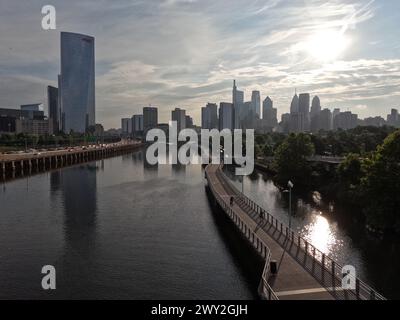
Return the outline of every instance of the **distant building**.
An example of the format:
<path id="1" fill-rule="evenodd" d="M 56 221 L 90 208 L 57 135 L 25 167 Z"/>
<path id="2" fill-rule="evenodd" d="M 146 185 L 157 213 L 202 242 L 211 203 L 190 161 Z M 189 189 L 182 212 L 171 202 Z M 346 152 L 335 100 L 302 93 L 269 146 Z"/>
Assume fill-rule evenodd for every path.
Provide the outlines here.
<path id="1" fill-rule="evenodd" d="M 132 134 L 132 119 L 130 118 L 124 118 L 122 119 L 121 120 L 121 126 L 122 134 L 123 136 L 127 136 Z"/>
<path id="2" fill-rule="evenodd" d="M 38 103 L 36 104 L 30 104 L 22 105 L 20 106 L 21 110 L 28 111 L 44 111 L 44 108 L 42 103 Z"/>
<path id="3" fill-rule="evenodd" d="M 94 38 L 90 36 L 80 34 L 65 32 L 61 32 L 61 72 L 59 81 L 61 108 L 62 106 L 62 116 L 63 130 L 65 133 L 74 132 L 85 133 L 89 126 L 95 126 L 95 51 Z"/>
<path id="4" fill-rule="evenodd" d="M 236 80 L 234 80 L 233 86 L 232 97 L 232 101 L 235 114 L 235 128 L 239 129 L 242 118 L 242 112 L 244 101 L 244 92 L 237 89 L 236 84 Z"/>
<path id="5" fill-rule="evenodd" d="M 320 100 L 318 96 L 315 96 L 312 101 L 311 109 L 310 114 L 310 131 L 312 132 L 316 132 L 320 130 L 320 125 L 319 123 L 320 119 L 321 107 Z"/>
<path id="6" fill-rule="evenodd" d="M 178 133 L 182 130 L 186 128 L 186 111 L 182 109 L 178 108 L 174 108 L 176 109 L 171 112 L 171 117 L 172 121 L 176 121 L 177 123 L 177 127 Z"/>
<path id="7" fill-rule="evenodd" d="M 299 95 L 299 112 L 301 115 L 302 122 L 301 127 L 301 131 L 299 132 L 309 131 L 310 129 L 310 94 L 306 93 L 303 93 Z"/>
<path id="8" fill-rule="evenodd" d="M 220 103 L 219 114 L 219 128 L 220 130 L 227 129 L 233 130 L 234 128 L 234 111 L 233 104 L 231 103 L 222 102 Z"/>
<path id="9" fill-rule="evenodd" d="M 59 97 L 58 88 L 50 86 L 47 87 L 48 110 L 49 118 L 52 123 L 54 133 L 58 133 L 58 132 L 60 128 L 60 117 L 61 115 L 59 105 L 59 100 L 58 102 Z"/>
<path id="10" fill-rule="evenodd" d="M 186 128 L 193 128 L 194 126 L 193 118 L 191 116 L 187 115 L 186 116 Z"/>
<path id="11" fill-rule="evenodd" d="M 277 109 L 273 107 L 273 101 L 267 96 L 265 100 L 263 102 L 263 116 L 264 124 L 267 128 L 271 128 L 271 130 L 276 127 L 278 123 L 277 118 Z"/>
<path id="12" fill-rule="evenodd" d="M 143 110 L 143 125 L 144 133 L 145 133 L 149 130 L 154 128 L 157 127 L 158 123 L 158 109 L 155 107 L 144 107 Z"/>
<path id="13" fill-rule="evenodd" d="M 334 120 L 333 121 L 333 129 L 336 130 L 340 129 L 345 130 L 353 129 L 353 128 L 357 127 L 358 123 L 358 116 L 355 114 L 353 114 L 349 111 L 345 112 L 341 112 L 335 116 Z"/>
<path id="14" fill-rule="evenodd" d="M 134 136 L 137 137 L 141 137 L 143 134 L 144 129 L 143 124 L 143 115 L 134 115 L 132 118 L 132 131 Z"/>
<path id="15" fill-rule="evenodd" d="M 21 118 L 23 119 L 16 119 L 15 124 L 15 131 L 17 134 L 21 133 L 25 134 L 40 135 L 47 135 L 52 134 L 53 130 L 52 125 L 52 121 L 46 119 L 44 120 L 25 119 Z"/>
<path id="16" fill-rule="evenodd" d="M 15 133 L 16 129 L 16 119 L 17 118 L 6 115 L 1 115 L 0 113 L 0 133 L 4 134 L 4 133 L 8 134 Z"/>
<path id="17" fill-rule="evenodd" d="M 385 119 L 379 116 L 375 117 L 370 117 L 366 118 L 362 121 L 362 125 L 366 126 L 381 127 L 385 125 L 386 123 Z"/>
<path id="18" fill-rule="evenodd" d="M 256 116 L 256 117 L 260 118 L 261 116 L 261 101 L 260 92 L 258 91 L 253 91 L 252 94 L 251 100 L 252 106 L 252 110 Z"/>
<path id="19" fill-rule="evenodd" d="M 316 116 L 318 120 L 317 131 L 321 130 L 328 131 L 332 130 L 332 112 L 328 109 L 326 108 L 319 112 L 320 113 Z"/>
<path id="20" fill-rule="evenodd" d="M 294 114 L 299 112 L 299 99 L 297 93 L 293 96 L 290 108 L 290 114 Z"/>
<path id="21" fill-rule="evenodd" d="M 281 119 L 280 126 L 279 124 L 280 130 L 280 132 L 285 133 L 289 133 L 290 131 L 290 124 L 291 114 L 289 113 L 284 113 L 286 114 L 282 114 Z"/>
<path id="22" fill-rule="evenodd" d="M 213 129 L 217 129 L 219 128 L 218 119 L 218 108 L 217 104 L 211 103 L 207 103 L 206 107 L 203 107 L 201 117 L 202 115 L 201 125 L 202 129 L 209 129 L 209 130 Z"/>
<path id="23" fill-rule="evenodd" d="M 399 113 L 397 109 L 392 109 L 391 112 L 392 113 L 387 116 L 387 124 L 390 126 L 396 127 L 400 127 L 400 118 Z"/>

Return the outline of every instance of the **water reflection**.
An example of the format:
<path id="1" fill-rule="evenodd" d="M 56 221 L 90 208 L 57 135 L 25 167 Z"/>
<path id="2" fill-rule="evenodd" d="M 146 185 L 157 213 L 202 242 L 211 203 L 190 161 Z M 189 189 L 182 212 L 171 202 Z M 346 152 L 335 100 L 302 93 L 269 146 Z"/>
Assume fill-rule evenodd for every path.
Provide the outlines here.
<path id="1" fill-rule="evenodd" d="M 337 244 L 337 239 L 336 241 L 335 235 L 327 219 L 321 215 L 313 215 L 313 222 L 309 223 L 308 225 L 304 226 L 300 233 L 306 240 L 313 244 L 322 252 L 326 254 L 332 253 L 334 248 Z"/>
<path id="2" fill-rule="evenodd" d="M 322 197 L 319 193 L 315 192 L 311 196 L 309 202 L 292 194 L 292 228 L 304 238 L 314 245 L 318 249 L 336 260 L 343 265 L 349 264 L 356 266 L 360 276 L 366 278 L 365 267 L 360 251 L 355 249 L 351 238 L 349 237 L 344 228 L 338 226 L 338 222 L 334 211 L 330 211 L 329 206 L 325 207 Z M 282 192 L 268 176 L 256 171 L 252 174 L 244 179 L 244 188 L 245 194 L 285 224 L 289 225 L 289 217 L 288 212 L 289 202 L 288 195 Z M 226 172 L 234 182 L 239 190 L 242 188 L 240 180 L 236 177 L 231 169 L 227 168 Z"/>

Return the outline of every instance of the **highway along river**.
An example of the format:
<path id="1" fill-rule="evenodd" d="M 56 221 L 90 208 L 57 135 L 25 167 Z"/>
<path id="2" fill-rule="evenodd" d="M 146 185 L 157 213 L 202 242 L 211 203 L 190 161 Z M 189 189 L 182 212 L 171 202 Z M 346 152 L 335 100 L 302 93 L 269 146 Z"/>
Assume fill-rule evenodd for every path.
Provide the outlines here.
<path id="1" fill-rule="evenodd" d="M 182 166 L 149 166 L 144 160 L 143 151 L 21 178 L 0 184 L 0 299 L 10 298 L 31 299 L 70 299 L 257 299 L 257 287 L 263 264 L 224 216 L 212 208 L 205 191 L 204 171 L 200 165 Z M 395 274 L 399 267 L 399 249 L 368 238 L 357 230 L 348 229 L 337 220 L 334 209 L 329 212 L 322 212 L 314 205 L 296 198 L 294 227 L 320 249 L 338 259 L 340 263 L 354 265 L 362 278 L 389 298 L 400 298 L 396 291 L 400 293 L 399 276 Z M 287 201 L 268 177 L 257 173 L 244 180 L 245 193 L 282 220 L 287 221 Z M 57 273 L 57 289 L 49 292 L 41 289 L 41 270 L 44 265 L 54 265 Z"/>

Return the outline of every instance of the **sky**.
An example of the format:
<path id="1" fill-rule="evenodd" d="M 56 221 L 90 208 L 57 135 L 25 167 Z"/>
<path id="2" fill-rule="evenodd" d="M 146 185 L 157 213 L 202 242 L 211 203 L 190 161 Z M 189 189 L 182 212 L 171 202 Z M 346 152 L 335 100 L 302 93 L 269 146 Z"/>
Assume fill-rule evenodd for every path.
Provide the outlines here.
<path id="1" fill-rule="evenodd" d="M 95 37 L 96 63 L 96 121 L 107 128 L 120 128 L 120 119 L 141 113 L 144 106 L 152 105 L 159 107 L 159 123 L 170 120 L 171 110 L 177 107 L 183 108 L 193 117 L 196 124 L 200 124 L 201 108 L 208 102 L 231 102 L 233 78 L 237 81 L 238 88 L 245 91 L 245 100 L 251 100 L 251 90 L 259 90 L 263 100 L 268 94 L 272 99 L 279 115 L 288 111 L 295 90 L 320 96 L 322 107 L 336 108 L 357 113 L 363 118 L 369 116 L 386 116 L 392 108 L 400 108 L 400 1 L 395 0 L 206 0 L 73 0 L 63 1 L 15 0 L 0 0 L 0 107 L 18 108 L 22 104 L 41 102 L 46 105 L 46 85 L 57 85 L 57 78 L 60 68 L 60 31 L 84 33 Z M 41 23 L 43 17 L 41 10 L 44 5 L 53 5 L 56 9 L 56 30 L 42 30 Z"/>

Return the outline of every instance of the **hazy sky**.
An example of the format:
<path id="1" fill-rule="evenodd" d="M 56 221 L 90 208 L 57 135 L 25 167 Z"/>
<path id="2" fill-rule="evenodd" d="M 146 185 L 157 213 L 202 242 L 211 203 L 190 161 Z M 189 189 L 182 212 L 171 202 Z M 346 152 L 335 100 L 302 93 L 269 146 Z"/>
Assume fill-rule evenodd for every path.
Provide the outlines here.
<path id="1" fill-rule="evenodd" d="M 261 90 L 262 99 L 269 95 L 280 113 L 288 112 L 290 102 L 295 90 L 320 95 L 322 107 L 337 107 L 359 113 L 361 117 L 372 115 L 386 116 L 392 107 L 400 107 L 400 0 L 229 0 L 70 0 L 66 1 L 12 0 L 0 0 L 0 107 L 14 107 L 31 102 L 46 102 L 46 85 L 55 85 L 60 68 L 59 40 L 61 31 L 79 32 L 94 36 L 96 40 L 96 121 L 104 124 L 106 128 L 120 127 L 120 118 L 140 113 L 143 106 L 151 104 L 159 107 L 159 120 L 165 122 L 170 119 L 170 110 L 176 107 L 185 108 L 194 118 L 197 125 L 200 121 L 200 108 L 208 102 L 231 101 L 232 80 L 237 79 L 239 88 L 245 90 L 245 99 L 250 100 L 252 90 Z M 41 27 L 41 7 L 48 4 L 54 5 L 57 13 L 57 30 L 44 31 Z"/>

